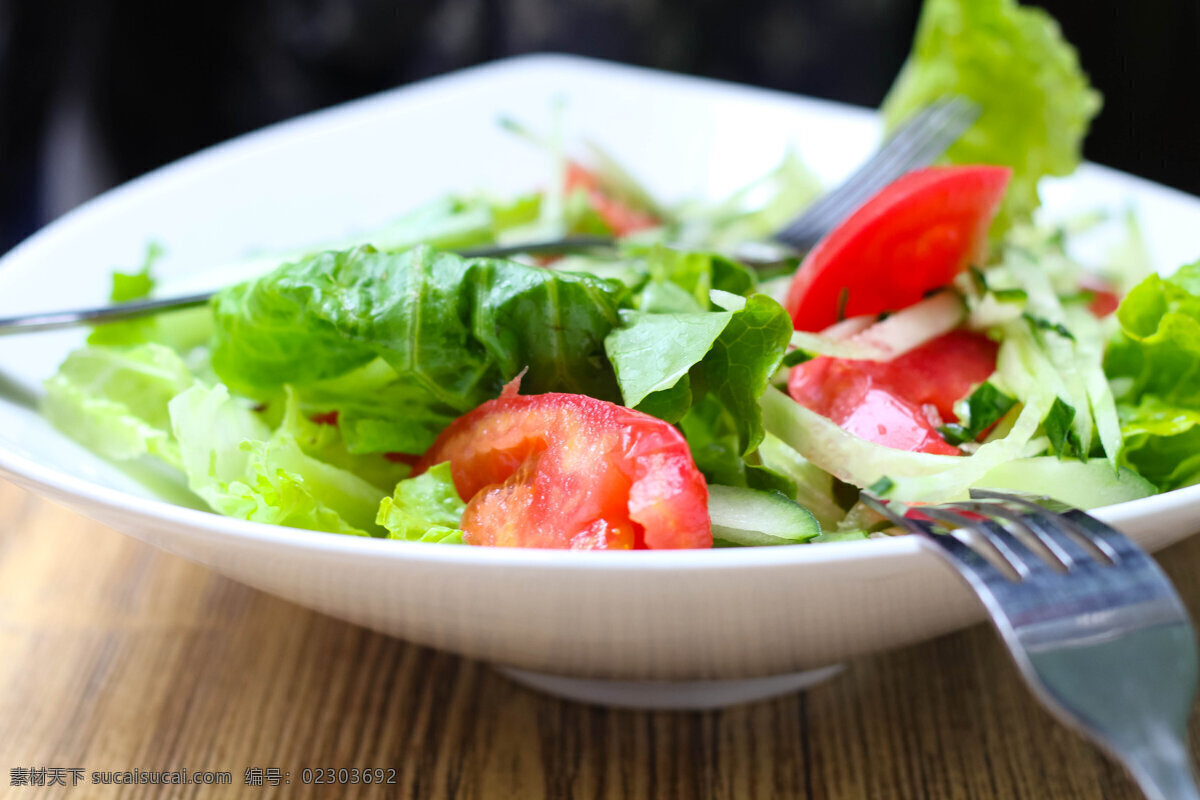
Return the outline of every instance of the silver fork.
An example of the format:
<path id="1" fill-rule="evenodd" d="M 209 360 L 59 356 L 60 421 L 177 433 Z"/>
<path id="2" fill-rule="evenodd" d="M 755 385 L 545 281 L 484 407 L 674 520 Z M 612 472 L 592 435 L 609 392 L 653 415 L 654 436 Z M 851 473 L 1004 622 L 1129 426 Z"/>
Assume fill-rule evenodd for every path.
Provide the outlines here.
<path id="1" fill-rule="evenodd" d="M 982 111 L 977 104 L 965 97 L 951 96 L 934 101 L 912 117 L 886 140 L 875 154 L 834 190 L 817 199 L 798 217 L 774 235 L 774 239 L 800 251 L 809 250 L 827 233 L 882 188 L 911 170 L 930 165 L 969 128 Z"/>
<path id="2" fill-rule="evenodd" d="M 972 490 L 972 501 L 915 507 L 904 516 L 864 492 L 865 501 L 893 522 L 916 535 L 955 568 L 980 598 L 1034 696 L 1060 721 L 1092 740 L 1127 767 L 1146 796 L 1154 800 L 1198 800 L 1199 796 L 1187 751 L 1187 721 L 1197 687 L 1197 650 L 1193 626 L 1175 590 L 1156 562 L 1125 536 L 1086 513 L 1040 497 L 1038 501 L 994 491 Z M 927 519 L 910 516 L 917 511 Z"/>
<path id="3" fill-rule="evenodd" d="M 808 251 L 829 231 L 884 186 L 913 169 L 931 164 L 974 122 L 980 111 L 977 104 L 960 96 L 939 99 L 916 114 L 883 143 L 878 151 L 844 182 L 809 206 L 798 218 L 774 235 L 774 240 L 798 252 Z M 142 300 L 91 308 L 35 313 L 0 318 L 0 335 L 58 329 L 83 324 L 97 324 L 140 317 L 205 304 L 214 292 L 201 292 L 182 296 Z M 612 237 L 580 236 L 499 246 L 488 246 L 458 251 L 465 257 L 502 257 L 525 253 L 567 253 L 614 247 L 618 243 Z"/>

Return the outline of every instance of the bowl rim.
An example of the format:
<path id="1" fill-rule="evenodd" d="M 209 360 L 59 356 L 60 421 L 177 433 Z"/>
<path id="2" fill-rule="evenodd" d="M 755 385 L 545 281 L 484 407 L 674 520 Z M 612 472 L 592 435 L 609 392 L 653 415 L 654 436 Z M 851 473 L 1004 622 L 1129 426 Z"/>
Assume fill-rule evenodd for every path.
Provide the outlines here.
<path id="1" fill-rule="evenodd" d="M 458 566 L 487 567 L 494 564 L 507 567 L 652 571 L 685 569 L 711 571 L 750 567 L 812 564 L 907 556 L 923 552 L 918 537 L 899 536 L 859 541 L 762 547 L 645 551 L 589 551 L 585 557 L 571 550 L 520 548 L 452 547 L 440 544 L 355 536 L 293 528 L 233 518 L 132 494 L 60 471 L 0 446 L 0 475 L 74 504 L 99 506 L 111 512 L 136 515 L 149 522 L 179 526 L 228 539 L 239 539 L 351 558 L 362 556 Z M 336 127 L 342 118 L 353 118 L 370 108 L 441 91 L 476 78 L 549 68 L 574 71 L 603 72 L 630 79 L 644 76 L 690 88 L 779 99 L 873 117 L 872 109 L 758 87 L 557 53 L 540 53 L 516 56 L 452 72 L 288 119 L 216 144 L 162 166 L 104 192 L 69 211 L 29 236 L 0 258 L 0 271 L 12 262 L 24 260 L 72 225 L 77 218 L 119 209 L 126 197 L 179 173 L 202 168 L 207 161 L 227 157 L 248 157 L 278 138 L 318 127 Z M 1092 510 L 1097 516 L 1118 527 L 1125 521 L 1194 508 L 1200 517 L 1200 484 Z M 1089 164 L 1085 167 L 1194 201 L 1191 195 L 1110 168 Z"/>

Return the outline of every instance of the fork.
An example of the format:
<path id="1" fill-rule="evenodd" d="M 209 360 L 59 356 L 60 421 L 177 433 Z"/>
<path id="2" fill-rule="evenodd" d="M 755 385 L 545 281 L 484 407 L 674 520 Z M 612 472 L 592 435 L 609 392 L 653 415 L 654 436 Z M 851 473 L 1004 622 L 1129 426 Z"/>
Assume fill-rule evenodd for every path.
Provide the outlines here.
<path id="1" fill-rule="evenodd" d="M 871 157 L 840 185 L 813 203 L 797 218 L 773 236 L 774 240 L 797 252 L 808 251 L 828 232 L 883 187 L 913 169 L 929 165 L 960 137 L 979 115 L 980 107 L 962 96 L 939 99 L 917 113 L 891 135 Z M 96 324 L 139 317 L 205 304 L 215 292 L 200 292 L 187 295 L 135 301 L 92 308 L 34 313 L 0 318 L 0 335 L 59 329 L 82 324 Z M 556 239 L 458 250 L 465 257 L 502 257 L 525 253 L 567 253 L 614 247 L 617 243 L 614 238 L 601 236 L 576 236 Z"/>
<path id="2" fill-rule="evenodd" d="M 1187 720 L 1197 687 L 1197 651 L 1194 630 L 1180 598 L 1156 562 L 1125 536 L 1086 513 L 1045 498 L 1032 499 L 994 491 L 972 490 L 970 501 L 915 507 L 902 514 L 864 491 L 864 501 L 894 523 L 912 533 L 956 569 L 980 598 L 1025 680 L 1039 701 L 1060 721 L 1095 742 L 1130 771 L 1146 797 L 1156 800 L 1200 800 L 1187 750 Z"/>

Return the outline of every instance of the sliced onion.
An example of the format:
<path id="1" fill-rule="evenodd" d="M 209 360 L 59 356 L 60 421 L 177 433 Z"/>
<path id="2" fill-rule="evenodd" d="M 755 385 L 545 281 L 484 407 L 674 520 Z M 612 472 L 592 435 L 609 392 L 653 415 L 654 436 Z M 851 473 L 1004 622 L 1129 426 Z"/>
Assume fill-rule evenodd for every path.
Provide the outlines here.
<path id="1" fill-rule="evenodd" d="M 966 308 L 959 294 L 945 289 L 873 325 L 863 326 L 861 321 L 870 318 L 857 317 L 838 323 L 819 334 L 798 331 L 793 333 L 791 340 L 793 346 L 812 354 L 855 360 L 888 361 L 952 330 L 960 324 L 966 315 Z M 858 331 L 847 335 L 855 327 L 861 327 Z"/>
<path id="2" fill-rule="evenodd" d="M 981 445 L 974 454 L 961 456 L 936 455 L 899 450 L 862 439 L 844 430 L 827 418 L 813 412 L 773 387 L 768 387 L 760 401 L 765 428 L 814 464 L 844 481 L 864 488 L 885 476 L 894 483 L 887 498 L 908 502 L 938 502 L 965 498 L 969 487 L 998 465 L 1030 454 L 1030 443 L 1054 395 L 1044 394 L 1028 399 L 1007 436 Z"/>

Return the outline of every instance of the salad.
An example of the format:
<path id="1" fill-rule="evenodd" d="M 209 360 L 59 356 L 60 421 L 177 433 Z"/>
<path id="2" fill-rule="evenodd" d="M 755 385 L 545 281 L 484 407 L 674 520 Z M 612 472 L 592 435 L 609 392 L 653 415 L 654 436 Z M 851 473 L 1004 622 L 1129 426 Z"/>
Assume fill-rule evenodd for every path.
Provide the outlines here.
<path id="1" fill-rule="evenodd" d="M 448 544 L 587 549 L 655 549 L 794 544 L 888 535 L 887 524 L 860 500 L 864 491 L 904 505 L 963 498 L 972 486 L 1046 493 L 1083 508 L 1119 502 L 1200 482 L 1200 262 L 1166 277 L 1152 274 L 1135 220 L 1125 218 L 1126 242 L 1104 264 L 1078 264 L 1071 245 L 1097 224 L 1096 218 L 1035 222 L 1040 178 L 1074 171 L 1085 132 L 1100 103 L 1051 17 L 1010 0 L 926 0 L 911 55 L 881 109 L 889 128 L 945 94 L 970 96 L 983 112 L 940 165 L 905 175 L 854 212 L 810 252 L 751 262 L 740 255 L 789 221 L 822 190 L 798 155 L 723 202 L 667 205 L 652 197 L 602 148 L 575 157 L 561 142 L 508 120 L 506 126 L 546 152 L 551 177 L 542 189 L 514 198 L 451 196 L 428 203 L 350 247 L 316 248 L 223 290 L 206 306 L 98 327 L 46 383 L 44 413 L 62 430 L 107 459 L 152 460 L 183 476 L 191 490 L 220 515 L 325 532 Z M 589 234 L 616 236 L 615 248 L 561 257 L 463 258 L 463 248 Z M 112 301 L 130 301 L 153 291 L 154 246 L 140 271 L 114 275 Z"/>

